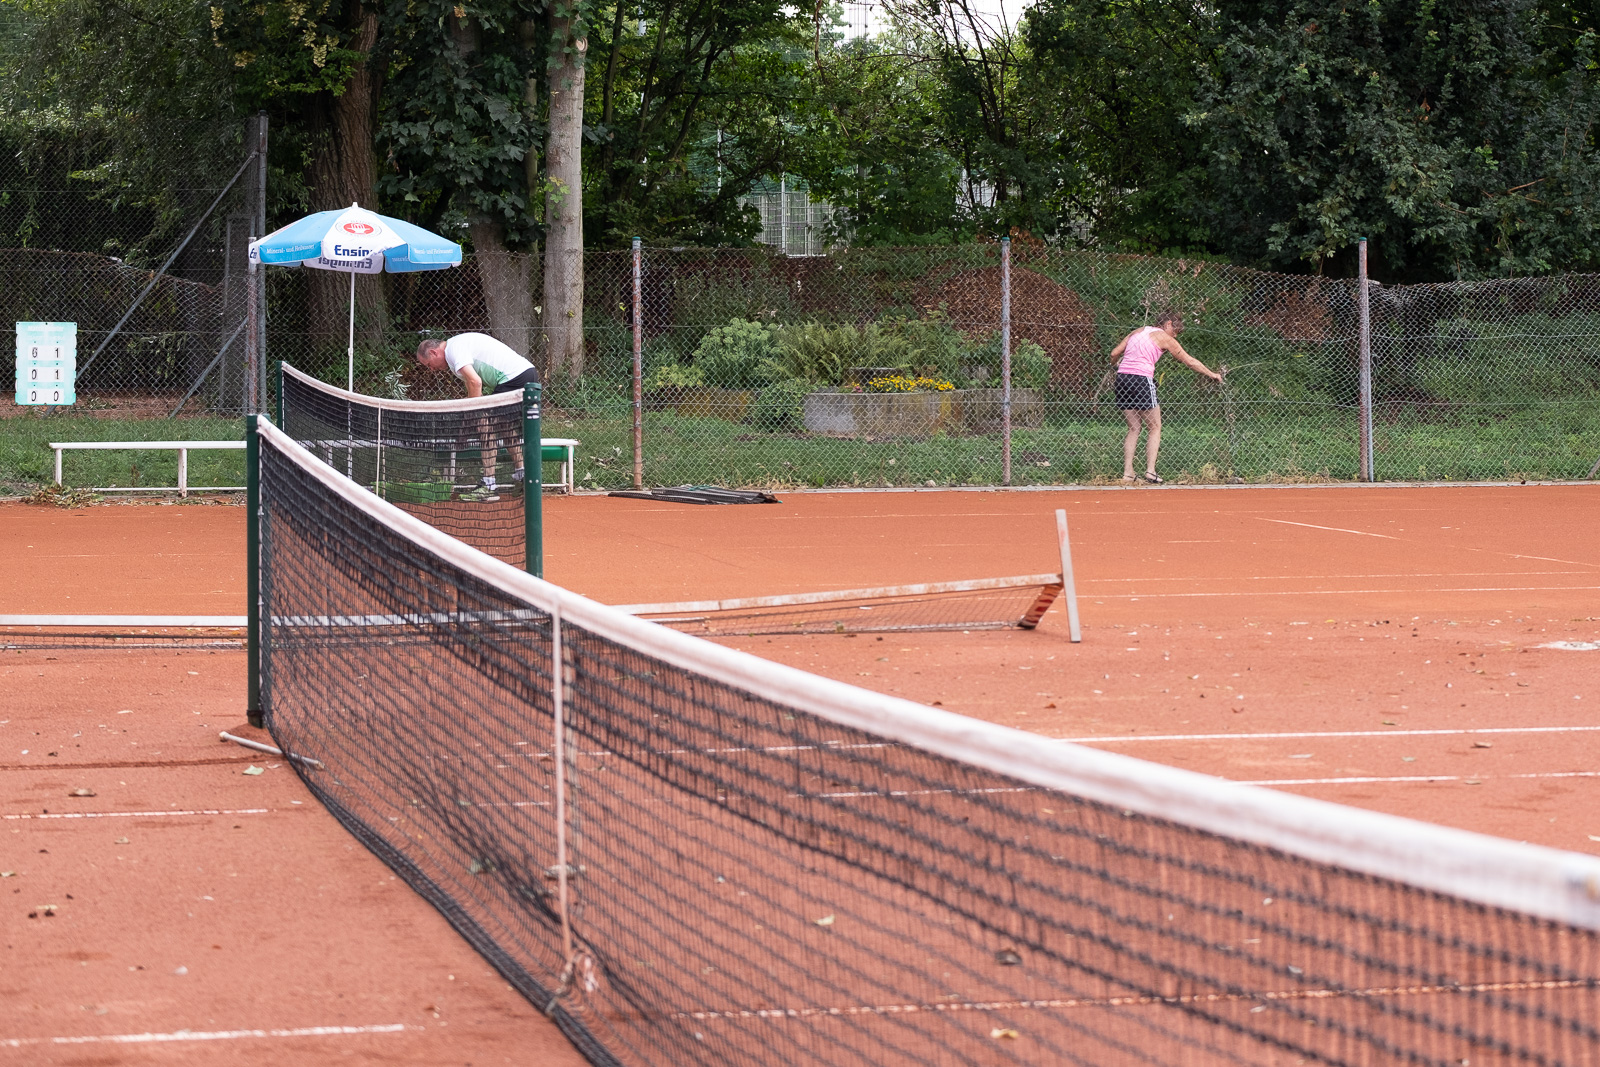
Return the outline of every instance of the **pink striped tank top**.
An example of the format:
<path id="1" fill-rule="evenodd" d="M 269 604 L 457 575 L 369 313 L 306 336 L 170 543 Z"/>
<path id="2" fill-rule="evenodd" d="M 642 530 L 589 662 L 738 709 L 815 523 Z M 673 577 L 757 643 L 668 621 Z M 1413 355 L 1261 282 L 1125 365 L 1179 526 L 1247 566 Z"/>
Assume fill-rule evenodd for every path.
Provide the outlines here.
<path id="1" fill-rule="evenodd" d="M 1147 326 L 1132 334 L 1128 339 L 1123 356 L 1117 368 L 1118 373 L 1135 375 L 1153 378 L 1154 368 L 1162 352 L 1151 336 L 1159 327 Z"/>

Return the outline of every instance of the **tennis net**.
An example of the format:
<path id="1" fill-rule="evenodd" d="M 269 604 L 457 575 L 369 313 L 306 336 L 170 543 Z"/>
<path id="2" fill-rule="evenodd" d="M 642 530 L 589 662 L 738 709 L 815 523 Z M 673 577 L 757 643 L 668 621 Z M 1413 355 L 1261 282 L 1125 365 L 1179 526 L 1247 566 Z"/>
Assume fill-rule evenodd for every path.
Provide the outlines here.
<path id="1" fill-rule="evenodd" d="M 1055 742 L 819 678 L 622 614 L 493 561 L 358 489 L 260 421 L 262 678 L 266 725 L 308 787 L 598 1064 L 1450 1064 L 1600 1064 L 1600 860 L 1332 805 Z"/>
<path id="2" fill-rule="evenodd" d="M 367 396 L 330 386 L 286 364 L 280 364 L 279 421 L 285 432 L 334 469 L 430 525 L 516 567 L 526 567 L 528 506 L 537 506 L 538 493 L 528 494 L 512 472 L 523 466 L 525 426 L 522 392 L 448 401 L 406 401 Z M 530 469 L 535 487 L 540 482 L 540 460 L 536 457 Z M 485 479 L 494 480 L 492 492 L 482 486 Z"/>

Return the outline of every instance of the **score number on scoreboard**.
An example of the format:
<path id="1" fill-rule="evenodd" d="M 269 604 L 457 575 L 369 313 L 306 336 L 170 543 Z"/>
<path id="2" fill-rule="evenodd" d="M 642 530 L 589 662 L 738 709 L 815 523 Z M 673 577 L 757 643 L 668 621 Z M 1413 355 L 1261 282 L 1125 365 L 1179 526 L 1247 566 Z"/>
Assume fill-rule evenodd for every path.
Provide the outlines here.
<path id="1" fill-rule="evenodd" d="M 76 322 L 16 322 L 16 367 L 15 402 L 19 405 L 75 405 L 76 349 Z"/>

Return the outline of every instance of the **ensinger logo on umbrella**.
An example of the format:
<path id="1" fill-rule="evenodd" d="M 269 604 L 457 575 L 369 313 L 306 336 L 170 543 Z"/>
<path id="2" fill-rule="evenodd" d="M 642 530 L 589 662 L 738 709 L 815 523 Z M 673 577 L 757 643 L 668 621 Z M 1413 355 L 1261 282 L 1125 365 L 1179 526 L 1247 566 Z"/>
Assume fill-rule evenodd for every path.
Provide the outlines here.
<path id="1" fill-rule="evenodd" d="M 358 221 L 349 221 L 342 224 L 341 228 L 348 233 L 359 235 L 364 235 L 374 233 L 376 228 L 369 224 Z"/>

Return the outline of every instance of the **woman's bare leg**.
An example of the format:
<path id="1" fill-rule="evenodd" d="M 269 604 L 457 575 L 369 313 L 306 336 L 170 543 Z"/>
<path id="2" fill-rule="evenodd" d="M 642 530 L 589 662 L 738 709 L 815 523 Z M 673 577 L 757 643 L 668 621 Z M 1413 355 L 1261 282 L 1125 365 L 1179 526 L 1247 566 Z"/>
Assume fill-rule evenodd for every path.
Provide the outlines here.
<path id="1" fill-rule="evenodd" d="M 1123 478 L 1131 481 L 1134 477 L 1134 459 L 1142 424 L 1141 411 L 1124 409 L 1123 413 L 1128 425 L 1128 429 L 1124 444 L 1124 456 L 1125 460 Z"/>
<path id="2" fill-rule="evenodd" d="M 1146 445 L 1147 475 L 1156 476 L 1156 468 L 1161 439 L 1161 414 L 1159 405 L 1142 413 L 1148 430 Z M 1131 453 L 1127 465 L 1127 470 L 1132 473 Z"/>

